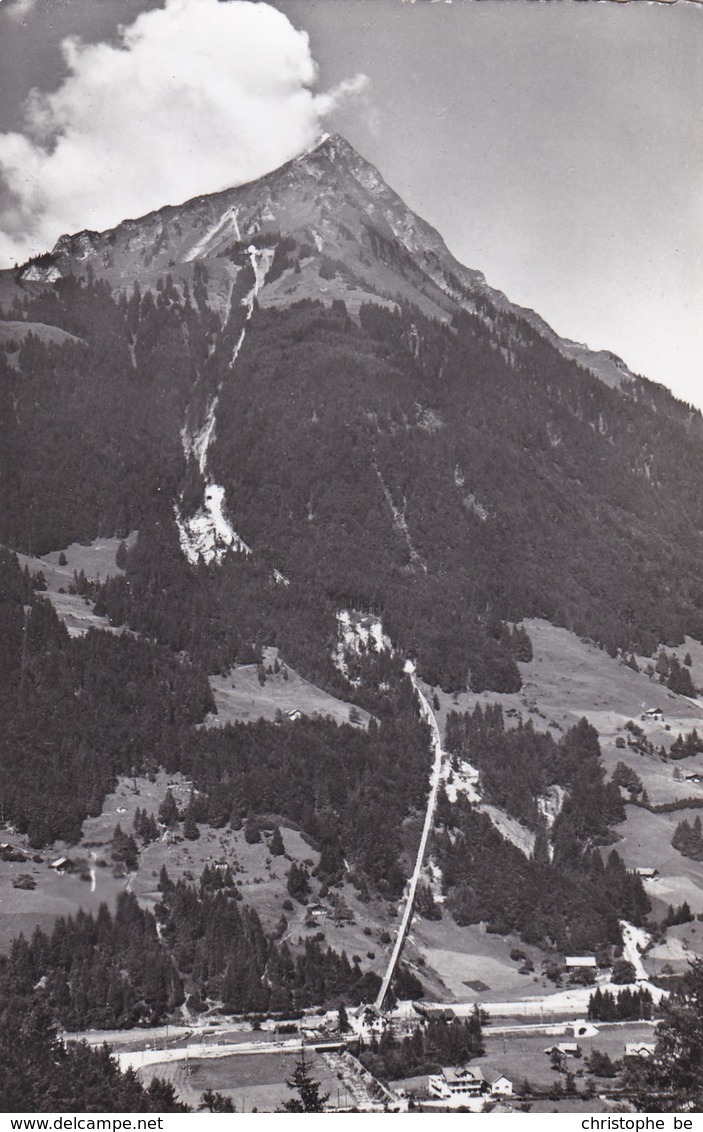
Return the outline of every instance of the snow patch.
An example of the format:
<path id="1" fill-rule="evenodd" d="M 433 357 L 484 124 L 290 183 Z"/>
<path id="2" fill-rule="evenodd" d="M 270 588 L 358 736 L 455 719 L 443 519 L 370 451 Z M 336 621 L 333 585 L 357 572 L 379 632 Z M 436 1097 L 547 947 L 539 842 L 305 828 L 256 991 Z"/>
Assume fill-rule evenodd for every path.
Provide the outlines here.
<path id="1" fill-rule="evenodd" d="M 480 787 L 480 771 L 468 761 L 454 758 L 451 762 L 445 761 L 442 767 L 441 776 L 448 801 L 453 804 L 461 794 L 480 811 L 486 814 L 497 831 L 528 857 L 533 855 L 535 840 L 535 834 L 499 807 L 485 802 Z"/>
<path id="2" fill-rule="evenodd" d="M 443 892 L 443 875 L 440 867 L 433 858 L 430 858 L 425 868 L 425 878 L 429 888 L 436 903 L 440 904 L 445 902 L 446 898 Z"/>
<path id="3" fill-rule="evenodd" d="M 632 964 L 635 969 L 636 982 L 648 981 L 648 976 L 643 964 L 641 954 L 651 944 L 651 937 L 648 932 L 622 919 L 619 923 L 623 941 L 623 958 Z"/>
<path id="4" fill-rule="evenodd" d="M 438 412 L 430 408 L 424 407 L 416 402 L 416 424 L 418 428 L 429 433 L 433 433 L 445 427 L 445 424 Z"/>
<path id="5" fill-rule="evenodd" d="M 240 242 L 241 236 L 238 223 L 238 209 L 235 205 L 224 212 L 220 218 L 201 238 L 184 257 L 184 262 L 190 262 L 204 256 L 208 247 L 218 239 L 231 234 Z"/>
<path id="6" fill-rule="evenodd" d="M 540 814 L 546 821 L 547 829 L 551 829 L 556 819 L 559 815 L 562 809 L 566 793 L 565 789 L 561 786 L 555 784 L 549 787 L 544 795 L 539 796 L 536 800 L 538 809 Z"/>
<path id="7" fill-rule="evenodd" d="M 483 521 L 487 520 L 489 516 L 489 511 L 477 498 L 472 491 L 464 492 L 466 485 L 466 479 L 459 465 L 455 465 L 453 480 L 454 484 L 462 493 L 462 503 L 466 508 L 471 510 Z"/>
<path id="8" fill-rule="evenodd" d="M 486 521 L 489 516 L 489 512 L 477 499 L 473 493 L 469 492 L 463 499 L 463 503 L 466 508 L 471 510 L 481 521 Z"/>
<path id="9" fill-rule="evenodd" d="M 185 426 L 180 432 L 185 458 L 195 457 L 201 474 L 206 481 L 203 503 L 194 516 L 183 519 L 178 506 L 174 507 L 181 548 L 189 562 L 195 564 L 201 559 L 207 563 L 221 563 L 228 550 L 249 555 L 253 551 L 237 533 L 227 517 L 224 488 L 208 477 L 208 455 L 216 430 L 216 415 L 222 386 L 222 382 L 209 402 L 203 424 L 192 433 Z M 254 274 L 254 285 L 241 302 L 246 308 L 246 323 L 251 319 L 257 295 L 263 285 L 274 254 L 273 248 L 259 249 L 252 245 L 247 249 Z M 234 349 L 229 368 L 230 375 L 244 343 L 246 324 L 242 329 Z M 216 228 L 221 231 L 225 217 L 238 230 L 237 209 L 230 209 Z M 215 229 L 202 239 L 213 240 Z M 279 575 L 286 585 L 288 580 Z"/>
<path id="10" fill-rule="evenodd" d="M 200 559 L 209 564 L 213 562 L 221 563 L 228 550 L 248 555 L 252 553 L 251 549 L 236 532 L 226 516 L 224 508 L 225 488 L 210 482 L 205 489 L 203 505 L 192 518 L 183 520 L 180 516 L 177 507 L 175 511 L 181 549 L 191 564 L 196 564 Z"/>
<path id="11" fill-rule="evenodd" d="M 342 610 L 337 613 L 338 639 L 332 658 L 335 665 L 351 684 L 358 687 L 360 680 L 350 675 L 349 660 L 356 657 L 361 657 L 371 652 L 393 651 L 390 639 L 384 632 L 380 618 L 370 614 L 364 614 L 354 610 Z"/>
<path id="12" fill-rule="evenodd" d="M 478 803 L 483 799 L 479 789 L 479 770 L 467 761 L 462 760 L 456 765 L 444 764 L 442 775 L 446 794 L 450 803 L 455 803 L 459 795 L 465 795 L 471 803 Z"/>
<path id="13" fill-rule="evenodd" d="M 31 282 L 54 283 L 62 278 L 61 272 L 54 266 L 43 268 L 35 264 L 22 273 L 22 280 Z"/>

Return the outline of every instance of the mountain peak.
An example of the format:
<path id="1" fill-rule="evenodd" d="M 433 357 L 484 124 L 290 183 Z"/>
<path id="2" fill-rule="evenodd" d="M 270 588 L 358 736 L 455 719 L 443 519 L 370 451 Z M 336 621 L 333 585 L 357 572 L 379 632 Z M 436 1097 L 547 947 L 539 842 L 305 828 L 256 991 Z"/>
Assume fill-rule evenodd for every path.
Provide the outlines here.
<path id="1" fill-rule="evenodd" d="M 243 252 L 253 243 L 278 247 L 258 296 L 259 305 L 285 307 L 302 298 L 342 299 L 353 316 L 366 301 L 393 308 L 406 301 L 431 317 L 447 323 L 462 309 L 494 326 L 501 313 L 516 314 L 561 353 L 616 388 L 625 389 L 635 377 L 620 360 L 560 338 L 535 312 L 514 306 L 502 293 L 488 286 L 482 273 L 462 265 L 451 254 L 438 231 L 410 210 L 374 167 L 340 133 L 323 134 L 312 147 L 256 181 L 164 207 L 138 219 L 126 220 L 105 233 L 86 231 L 60 237 L 51 254 L 37 258 L 18 273 L 21 284 L 52 284 L 63 274 L 82 274 L 87 268 L 119 290 L 130 289 L 136 280 L 142 287 L 152 287 L 168 273 L 177 284 L 192 286 L 195 263 L 207 265 L 209 302 L 226 318 L 228 298 L 246 258 Z"/>

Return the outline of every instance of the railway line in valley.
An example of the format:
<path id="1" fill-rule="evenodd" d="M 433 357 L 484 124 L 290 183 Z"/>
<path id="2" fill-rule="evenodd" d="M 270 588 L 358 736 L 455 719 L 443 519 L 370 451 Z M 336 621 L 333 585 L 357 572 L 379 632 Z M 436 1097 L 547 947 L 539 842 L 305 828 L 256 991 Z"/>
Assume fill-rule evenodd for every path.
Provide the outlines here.
<path id="1" fill-rule="evenodd" d="M 146 1047 L 135 1050 L 113 1051 L 122 1071 L 131 1068 L 135 1070 L 151 1065 L 182 1061 L 191 1062 L 237 1056 L 300 1054 L 310 1051 L 325 1053 L 346 1049 L 350 1039 L 322 1039 L 318 1041 L 308 1041 L 298 1038 L 270 1042 L 254 1041 L 243 1043 L 196 1043 L 170 1047 L 155 1048 Z"/>

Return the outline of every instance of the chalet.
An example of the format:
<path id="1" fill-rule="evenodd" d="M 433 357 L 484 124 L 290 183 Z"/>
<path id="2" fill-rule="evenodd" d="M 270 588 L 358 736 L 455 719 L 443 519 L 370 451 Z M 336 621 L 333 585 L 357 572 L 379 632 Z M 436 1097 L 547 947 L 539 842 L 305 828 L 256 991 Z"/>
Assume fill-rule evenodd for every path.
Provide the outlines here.
<path id="1" fill-rule="evenodd" d="M 75 868 L 74 864 L 68 857 L 60 857 L 50 863 L 49 867 L 58 873 L 69 872 Z"/>
<path id="2" fill-rule="evenodd" d="M 577 1042 L 559 1042 L 545 1049 L 544 1052 L 547 1055 L 551 1055 L 554 1053 L 558 1053 L 564 1056 L 572 1056 L 577 1058 L 581 1056 L 581 1049 Z"/>
<path id="3" fill-rule="evenodd" d="M 424 1017 L 427 1021 L 436 1020 L 451 1022 L 456 1019 L 456 1015 L 454 1011 L 451 1007 L 444 1007 L 432 1003 L 418 1002 L 414 1002 L 413 1006 L 417 1013 Z"/>
<path id="4" fill-rule="evenodd" d="M 653 1056 L 655 1049 L 655 1043 L 639 1042 L 641 1043 L 625 1043 L 625 1058 L 631 1057 L 642 1058 L 648 1059 Z"/>
<path id="5" fill-rule="evenodd" d="M 295 708 L 288 710 L 285 714 L 286 719 L 292 722 L 294 722 L 299 720 L 303 717 L 303 713 L 299 708 Z"/>
<path id="6" fill-rule="evenodd" d="M 703 783 L 703 773 L 699 772 L 696 772 L 689 775 L 685 775 L 685 779 L 698 784 Z"/>
<path id="7" fill-rule="evenodd" d="M 565 959 L 565 964 L 568 969 L 589 968 L 597 969 L 597 962 L 595 956 L 567 956 Z"/>
<path id="8" fill-rule="evenodd" d="M 642 719 L 652 721 L 663 722 L 664 717 L 663 712 L 659 707 L 653 707 L 645 710 L 642 714 Z"/>
<path id="9" fill-rule="evenodd" d="M 501 1074 L 490 1082 L 490 1093 L 494 1096 L 513 1096 L 513 1084 L 511 1080 L 507 1078 L 504 1074 Z"/>
<path id="10" fill-rule="evenodd" d="M 353 1031 L 363 1040 L 368 1041 L 382 1036 L 388 1027 L 389 1021 L 375 1006 L 363 1005 L 349 1015 L 349 1023 Z"/>
<path id="11" fill-rule="evenodd" d="M 640 866 L 634 868 L 634 873 L 642 879 L 653 879 L 659 876 L 658 871 L 655 867 L 638 867 Z"/>
<path id="12" fill-rule="evenodd" d="M 431 1075 L 428 1081 L 429 1093 L 435 1098 L 460 1104 L 469 1099 L 479 1097 L 488 1089 L 482 1070 L 476 1066 L 466 1066 L 458 1068 L 443 1068 L 439 1074 Z"/>

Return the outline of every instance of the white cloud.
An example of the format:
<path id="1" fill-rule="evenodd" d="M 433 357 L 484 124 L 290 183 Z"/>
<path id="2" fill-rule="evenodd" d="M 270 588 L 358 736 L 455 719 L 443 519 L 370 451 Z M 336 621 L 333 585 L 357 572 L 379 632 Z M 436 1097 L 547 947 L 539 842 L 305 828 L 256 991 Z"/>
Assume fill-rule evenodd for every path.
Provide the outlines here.
<path id="1" fill-rule="evenodd" d="M 5 0 L 7 16 L 18 23 L 23 22 L 36 6 L 38 0 Z"/>
<path id="2" fill-rule="evenodd" d="M 296 30 L 284 15 L 268 5 L 247 0 L 166 0 L 165 8 L 143 13 L 121 32 L 120 44 L 86 44 L 70 38 L 62 46 L 69 73 L 57 91 L 47 95 L 35 91 L 27 104 L 25 132 L 0 134 L 0 174 L 5 190 L 0 216 L 0 259 L 10 263 L 51 247 L 60 234 L 87 228 L 101 230 L 164 205 L 254 179 L 310 146 L 320 132 L 322 117 L 367 83 L 363 75 L 347 81 L 331 92 L 315 94 L 316 69 L 306 32 Z"/>

